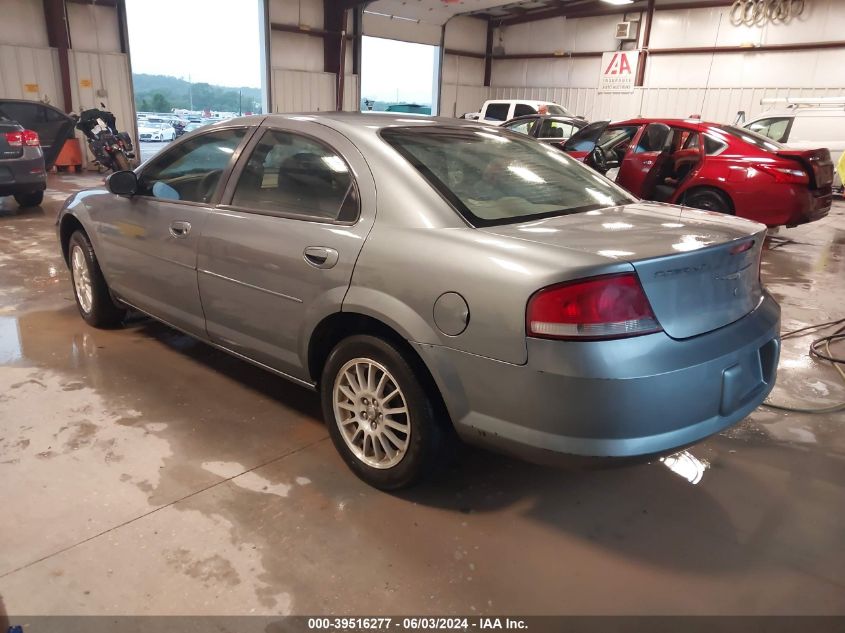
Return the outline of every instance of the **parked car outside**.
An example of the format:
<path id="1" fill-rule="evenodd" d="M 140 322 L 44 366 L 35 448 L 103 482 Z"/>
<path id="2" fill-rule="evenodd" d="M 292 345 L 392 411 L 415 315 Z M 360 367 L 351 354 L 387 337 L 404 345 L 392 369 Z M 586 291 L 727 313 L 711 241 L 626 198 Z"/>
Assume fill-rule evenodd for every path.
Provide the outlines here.
<path id="1" fill-rule="evenodd" d="M 771 105 L 782 104 L 783 108 L 770 110 L 746 123 L 743 127 L 794 149 L 812 149 L 818 147 L 825 147 L 830 151 L 832 160 L 836 165 L 845 151 L 845 97 L 839 98 L 817 98 L 775 99 L 763 100 L 764 104 Z M 834 186 L 842 186 L 842 180 L 835 174 Z"/>
<path id="2" fill-rule="evenodd" d="M 552 102 L 515 99 L 509 100 L 486 100 L 479 113 L 466 113 L 463 118 L 471 120 L 477 120 L 494 125 L 499 125 L 511 119 L 522 116 L 536 114 L 551 114 L 563 116 L 573 116 L 566 108 Z"/>
<path id="3" fill-rule="evenodd" d="M 138 132 L 140 141 L 171 141 L 176 138 L 176 134 L 175 130 L 171 124 L 166 122 L 152 122 L 148 120 L 138 122 L 139 127 Z"/>
<path id="4" fill-rule="evenodd" d="M 38 206 L 42 201 L 47 179 L 46 172 L 54 163 L 62 146 L 73 130 L 74 122 L 69 116 L 53 107 L 42 103 L 22 100 L 0 100 L 0 197 L 12 195 L 21 207 Z"/>
<path id="5" fill-rule="evenodd" d="M 564 142 L 574 134 L 587 125 L 587 121 L 583 118 L 554 115 L 526 115 L 528 116 L 517 117 L 502 124 L 503 128 L 528 135 L 541 141 L 562 149 Z"/>
<path id="6" fill-rule="evenodd" d="M 466 441 L 547 463 L 577 457 L 628 458 L 668 453 L 733 425 L 758 406 L 774 386 L 779 349 L 779 306 L 760 284 L 759 267 L 766 226 L 737 218 L 640 201 L 563 153 L 510 131 L 452 119 L 352 113 L 242 117 L 184 136 L 134 172 L 116 172 L 103 187 L 74 194 L 56 219 L 62 253 L 69 266 L 79 314 L 92 326 L 116 326 L 132 306 L 208 343 L 319 392 L 331 438 L 349 467 L 364 480 L 384 490 L 407 486 L 430 473 L 455 430 Z"/>
<path id="7" fill-rule="evenodd" d="M 734 215 L 763 223 L 770 227 L 796 225 L 817 220 L 827 215 L 832 203 L 833 166 L 828 149 L 790 149 L 775 141 L 743 128 L 697 120 L 649 119 L 640 118 L 614 123 L 600 121 L 586 126 L 565 143 L 564 150 L 615 181 L 636 196 L 644 199 L 683 205 Z"/>

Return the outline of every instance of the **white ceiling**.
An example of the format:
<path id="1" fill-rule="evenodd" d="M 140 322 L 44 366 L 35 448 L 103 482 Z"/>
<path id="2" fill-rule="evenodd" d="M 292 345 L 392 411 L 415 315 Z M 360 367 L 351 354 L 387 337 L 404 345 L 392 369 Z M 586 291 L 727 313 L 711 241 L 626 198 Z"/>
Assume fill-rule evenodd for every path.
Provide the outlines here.
<path id="1" fill-rule="evenodd" d="M 527 9 L 540 8 L 552 4 L 551 0 L 527 0 L 523 2 L 492 0 L 377 0 L 366 6 L 365 10 L 369 12 L 380 13 L 398 17 L 412 19 L 434 24 L 444 24 L 447 20 L 456 15 L 485 10 L 506 5 L 520 5 Z"/>

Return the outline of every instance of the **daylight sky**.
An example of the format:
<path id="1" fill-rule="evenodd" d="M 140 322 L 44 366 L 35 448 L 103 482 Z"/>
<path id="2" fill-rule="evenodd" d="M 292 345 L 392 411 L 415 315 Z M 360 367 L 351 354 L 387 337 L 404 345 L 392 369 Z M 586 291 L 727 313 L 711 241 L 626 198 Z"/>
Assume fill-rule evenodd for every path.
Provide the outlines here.
<path id="1" fill-rule="evenodd" d="M 158 74 L 189 78 L 193 81 L 228 86 L 260 87 L 260 49 L 258 0 L 127 0 L 127 15 L 131 52 L 132 70 L 137 73 Z"/>
<path id="2" fill-rule="evenodd" d="M 361 97 L 389 101 L 412 102 L 422 104 L 432 104 L 432 81 L 438 47 L 364 36 L 362 46 L 362 70 Z"/>

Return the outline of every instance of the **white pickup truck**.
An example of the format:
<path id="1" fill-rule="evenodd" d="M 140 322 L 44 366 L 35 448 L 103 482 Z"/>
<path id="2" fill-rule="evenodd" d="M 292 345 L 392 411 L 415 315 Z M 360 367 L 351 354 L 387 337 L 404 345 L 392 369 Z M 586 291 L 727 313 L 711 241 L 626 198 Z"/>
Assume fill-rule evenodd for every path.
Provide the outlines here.
<path id="1" fill-rule="evenodd" d="M 467 113 L 462 118 L 482 121 L 494 125 L 499 125 L 515 117 L 536 114 L 549 114 L 567 116 L 573 115 L 563 106 L 550 102 L 514 99 L 512 100 L 491 100 L 485 101 L 480 111 L 476 113 Z"/>

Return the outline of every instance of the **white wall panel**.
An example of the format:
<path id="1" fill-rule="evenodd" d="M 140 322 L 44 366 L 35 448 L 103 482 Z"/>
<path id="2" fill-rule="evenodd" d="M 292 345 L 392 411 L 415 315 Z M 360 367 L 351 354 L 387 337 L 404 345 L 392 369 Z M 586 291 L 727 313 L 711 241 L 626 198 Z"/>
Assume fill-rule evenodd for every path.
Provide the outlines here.
<path id="1" fill-rule="evenodd" d="M 57 51 L 49 48 L 34 48 L 22 46 L 0 45 L 0 98 L 44 100 L 60 108 L 63 106 Z M 37 87 L 37 92 L 29 92 L 28 87 Z"/>
<path id="2" fill-rule="evenodd" d="M 762 98 L 805 97 L 831 97 L 845 95 L 845 83 L 837 88 L 780 88 L 776 87 L 740 88 L 640 88 L 629 94 L 599 93 L 596 88 L 554 88 L 496 87 L 490 90 L 489 99 L 516 99 L 549 100 L 565 106 L 575 114 L 584 116 L 589 120 L 620 120 L 638 116 L 684 118 L 694 114 L 700 114 L 704 120 L 728 123 L 733 122 L 739 110 L 746 111 L 746 121 L 767 109 L 759 103 Z"/>
<path id="3" fill-rule="evenodd" d="M 487 21 L 475 18 L 459 16 L 451 19 L 445 24 L 445 48 L 479 53 L 483 54 L 486 49 Z"/>
<path id="4" fill-rule="evenodd" d="M 322 72 L 324 68 L 323 57 L 323 40 L 319 37 L 303 34 L 274 31 L 271 37 L 271 67 L 316 72 Z"/>
<path id="5" fill-rule="evenodd" d="M 359 75 L 347 74 L 344 79 L 344 86 L 343 111 L 349 111 L 356 112 L 360 110 L 359 88 L 358 85 Z"/>
<path id="6" fill-rule="evenodd" d="M 119 26 L 116 9 L 111 7 L 103 6 L 67 3 L 67 13 L 70 30 L 71 44 L 74 50 L 94 52 L 98 51 L 120 53 Z"/>
<path id="7" fill-rule="evenodd" d="M 323 0 L 270 0 L 270 22 L 323 29 Z"/>
<path id="8" fill-rule="evenodd" d="M 316 72 L 309 72 L 275 68 L 273 72 L 273 112 L 295 112 L 334 111 L 336 103 L 335 96 L 336 92 L 335 77 L 334 73 Z"/>
<path id="9" fill-rule="evenodd" d="M 48 42 L 43 7 L 43 2 L 39 0 L 1 0 L 0 5 L 0 43 L 8 45 L 18 45 L 34 47 L 48 47 Z"/>

